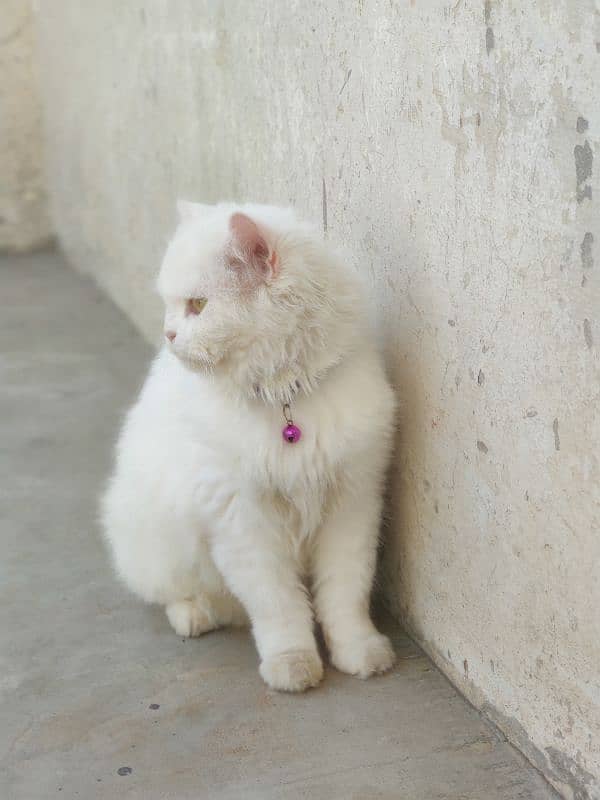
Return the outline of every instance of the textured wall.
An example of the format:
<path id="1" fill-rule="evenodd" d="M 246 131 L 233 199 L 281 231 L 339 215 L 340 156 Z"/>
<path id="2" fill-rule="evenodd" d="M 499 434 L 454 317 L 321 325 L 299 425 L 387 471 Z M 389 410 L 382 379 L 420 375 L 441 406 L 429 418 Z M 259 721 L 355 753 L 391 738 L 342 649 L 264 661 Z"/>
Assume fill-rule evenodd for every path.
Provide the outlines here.
<path id="1" fill-rule="evenodd" d="M 389 368 L 405 400 L 403 431 L 392 481 L 392 520 L 383 573 L 391 603 L 442 668 L 546 772 L 567 797 L 600 798 L 599 396 L 599 168 L 594 166 L 600 134 L 600 34 L 592 0 L 398 2 L 368 0 L 213 2 L 155 0 L 86 4 L 65 0 L 40 7 L 52 204 L 62 243 L 74 263 L 93 274 L 151 338 L 160 334 L 160 310 L 150 288 L 172 221 L 176 195 L 207 201 L 235 197 L 294 204 L 321 220 L 330 237 L 348 243 L 371 280 L 378 304 Z"/>
<path id="2" fill-rule="evenodd" d="M 0 250 L 28 250 L 49 240 L 50 230 L 42 166 L 41 110 L 36 73 L 36 52 L 33 34 L 31 7 L 29 0 L 3 0 L 0 15 Z"/>

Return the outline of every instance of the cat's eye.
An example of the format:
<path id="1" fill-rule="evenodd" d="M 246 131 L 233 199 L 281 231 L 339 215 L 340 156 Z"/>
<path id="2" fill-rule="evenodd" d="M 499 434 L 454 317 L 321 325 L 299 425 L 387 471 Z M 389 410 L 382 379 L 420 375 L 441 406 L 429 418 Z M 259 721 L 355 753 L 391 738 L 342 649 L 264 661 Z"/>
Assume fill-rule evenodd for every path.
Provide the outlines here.
<path id="1" fill-rule="evenodd" d="M 197 297 L 199 298 L 192 298 L 188 299 L 187 304 L 187 313 L 197 315 L 201 313 L 204 309 L 207 303 L 207 298 Z"/>

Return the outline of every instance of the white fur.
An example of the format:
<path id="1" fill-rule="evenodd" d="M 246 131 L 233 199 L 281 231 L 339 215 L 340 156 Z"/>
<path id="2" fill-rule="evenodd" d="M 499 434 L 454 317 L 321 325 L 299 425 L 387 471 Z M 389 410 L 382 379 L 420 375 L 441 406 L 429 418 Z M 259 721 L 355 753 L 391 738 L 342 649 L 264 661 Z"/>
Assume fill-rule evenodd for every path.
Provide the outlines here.
<path id="1" fill-rule="evenodd" d="M 165 329 L 176 331 L 176 338 L 159 352 L 137 402 L 129 412 L 118 443 L 115 471 L 102 505 L 105 530 L 119 576 L 144 600 L 165 605 L 168 618 L 178 635 L 197 635 L 222 625 L 243 623 L 249 617 L 261 660 L 260 671 L 266 683 L 279 690 L 301 690 L 319 683 L 323 673 L 313 630 L 313 612 L 321 625 L 333 664 L 341 670 L 364 677 L 389 669 L 394 659 L 389 641 L 375 630 L 368 612 L 375 564 L 383 478 L 392 438 L 394 400 L 366 320 L 365 292 L 355 272 L 332 252 L 311 228 L 298 222 L 292 211 L 263 206 L 198 206 L 187 203 L 180 207 L 181 221 L 164 259 L 158 285 L 166 306 Z M 261 273 L 230 258 L 248 256 L 231 231 L 232 213 L 241 211 L 257 225 L 270 253 Z M 282 405 L 288 402 L 303 438 L 293 445 L 282 440 Z M 201 315 L 185 315 L 187 297 L 209 298 Z"/>

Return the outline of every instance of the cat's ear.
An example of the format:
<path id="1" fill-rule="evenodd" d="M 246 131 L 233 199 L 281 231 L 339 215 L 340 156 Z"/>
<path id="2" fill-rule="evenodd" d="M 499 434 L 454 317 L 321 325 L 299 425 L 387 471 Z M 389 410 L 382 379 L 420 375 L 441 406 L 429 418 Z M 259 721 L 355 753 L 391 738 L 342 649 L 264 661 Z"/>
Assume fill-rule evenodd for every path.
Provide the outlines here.
<path id="1" fill-rule="evenodd" d="M 210 205 L 193 202 L 181 199 L 177 199 L 177 210 L 180 221 L 195 219 L 205 216 L 209 212 L 212 207 Z"/>
<path id="2" fill-rule="evenodd" d="M 279 265 L 278 255 L 268 244 L 267 238 L 252 219 L 245 214 L 238 212 L 232 215 L 229 222 L 229 227 L 232 234 L 233 251 L 236 257 L 229 264 L 234 269 L 246 269 L 250 271 L 260 280 L 267 281 L 277 276 Z"/>

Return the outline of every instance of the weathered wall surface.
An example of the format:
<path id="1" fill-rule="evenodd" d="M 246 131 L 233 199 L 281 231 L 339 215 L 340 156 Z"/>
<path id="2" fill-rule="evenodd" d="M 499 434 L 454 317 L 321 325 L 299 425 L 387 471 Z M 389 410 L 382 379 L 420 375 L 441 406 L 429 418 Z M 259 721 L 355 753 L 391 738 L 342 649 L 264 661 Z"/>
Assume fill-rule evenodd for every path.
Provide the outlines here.
<path id="1" fill-rule="evenodd" d="M 30 0 L 2 0 L 0 19 L 0 250 L 22 251 L 36 247 L 48 240 L 50 235 L 50 224 L 44 187 L 42 147 L 41 111 L 36 72 L 36 56 Z"/>
<path id="2" fill-rule="evenodd" d="M 600 317 L 599 247 L 600 33 L 592 0 L 494 0 L 232 2 L 150 1 L 88 3 L 39 4 L 52 202 L 61 242 L 74 263 L 91 272 L 150 338 L 160 336 L 160 310 L 151 286 L 171 224 L 176 195 L 207 201 L 235 197 L 294 204 L 322 221 L 330 237 L 347 242 L 372 283 L 380 314 L 388 365 L 405 402 L 402 436 L 392 478 L 393 523 L 389 532 L 383 575 L 390 602 L 442 668 L 539 765 L 568 798 L 600 798 L 600 589 L 599 480 Z"/>

